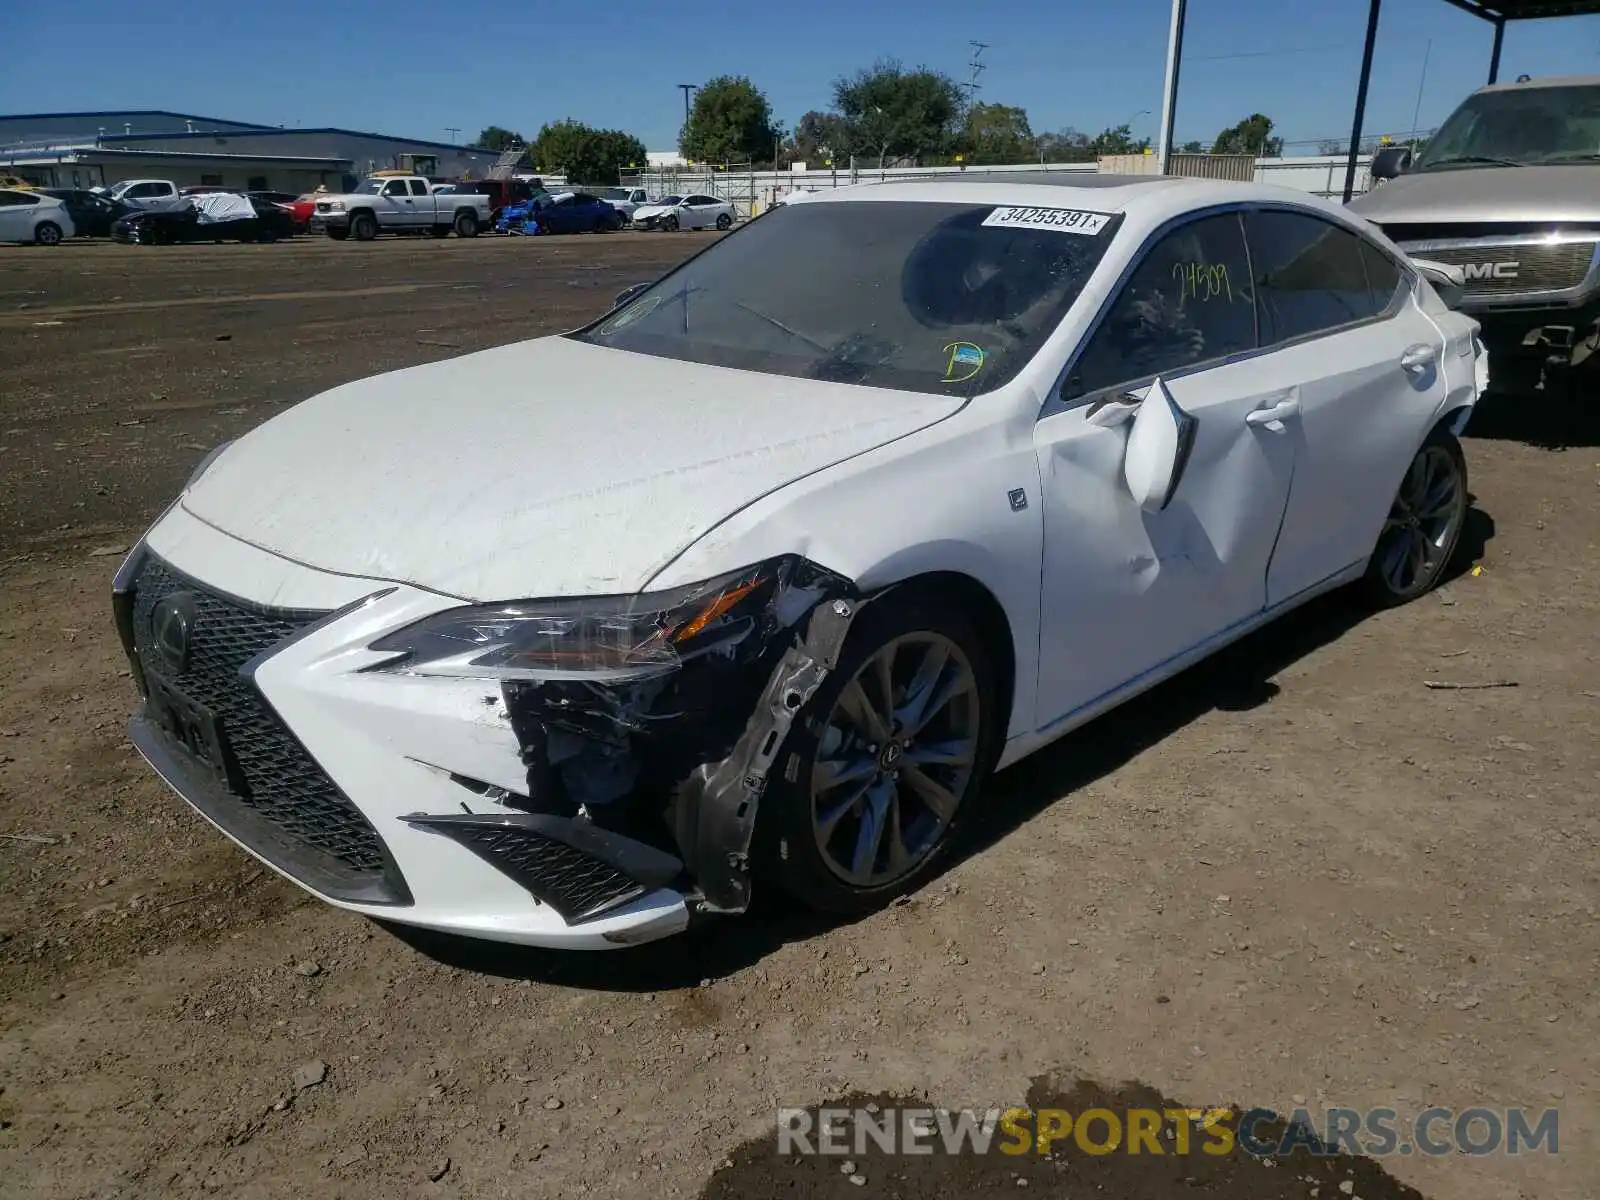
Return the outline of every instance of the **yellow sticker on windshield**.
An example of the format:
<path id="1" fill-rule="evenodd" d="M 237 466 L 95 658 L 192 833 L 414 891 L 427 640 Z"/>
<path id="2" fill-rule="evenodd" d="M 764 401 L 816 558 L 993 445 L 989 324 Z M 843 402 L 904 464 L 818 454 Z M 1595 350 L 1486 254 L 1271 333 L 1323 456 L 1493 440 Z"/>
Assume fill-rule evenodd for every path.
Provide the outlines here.
<path id="1" fill-rule="evenodd" d="M 950 383 L 958 383 L 968 381 L 978 374 L 985 362 L 985 351 L 975 344 L 959 340 L 943 347 L 948 359 L 943 382 Z"/>

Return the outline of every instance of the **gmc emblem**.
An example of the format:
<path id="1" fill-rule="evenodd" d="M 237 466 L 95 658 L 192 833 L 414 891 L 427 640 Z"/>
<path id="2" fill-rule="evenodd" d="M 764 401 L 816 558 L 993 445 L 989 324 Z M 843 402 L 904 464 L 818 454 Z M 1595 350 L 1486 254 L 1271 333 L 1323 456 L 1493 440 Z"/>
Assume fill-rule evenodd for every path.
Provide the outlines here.
<path id="1" fill-rule="evenodd" d="M 1520 265 L 1519 261 L 1468 264 L 1463 266 L 1463 274 L 1466 281 L 1497 279 L 1506 280 L 1517 278 Z"/>

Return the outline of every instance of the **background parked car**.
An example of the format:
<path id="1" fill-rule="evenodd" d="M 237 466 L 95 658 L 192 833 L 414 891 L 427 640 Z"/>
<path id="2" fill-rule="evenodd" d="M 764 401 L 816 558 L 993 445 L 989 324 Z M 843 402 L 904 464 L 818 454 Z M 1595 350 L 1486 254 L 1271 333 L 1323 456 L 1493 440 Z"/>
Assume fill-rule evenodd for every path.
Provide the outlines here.
<path id="1" fill-rule="evenodd" d="M 156 211 L 136 211 L 117 221 L 112 228 L 112 237 L 118 241 L 141 244 L 165 244 L 212 241 L 274 241 L 294 235 L 292 214 L 280 206 L 241 194 L 219 193 L 195 197 L 182 208 Z"/>
<path id="2" fill-rule="evenodd" d="M 600 192 L 600 197 L 624 215 L 627 220 L 631 221 L 634 213 L 639 207 L 648 203 L 648 197 L 644 188 L 632 187 L 612 187 Z"/>
<path id="3" fill-rule="evenodd" d="M 112 200 L 90 190 L 48 188 L 39 190 L 40 194 L 52 196 L 63 203 L 76 231 L 76 236 L 107 237 L 115 221 L 135 210 L 131 206 Z"/>
<path id="4" fill-rule="evenodd" d="M 713 196 L 701 194 L 683 196 L 671 195 L 657 202 L 639 207 L 633 212 L 633 224 L 640 228 L 665 230 L 715 228 L 725 230 L 731 227 L 736 216 L 732 203 Z"/>
<path id="5" fill-rule="evenodd" d="M 567 192 L 534 198 L 532 215 L 541 233 L 568 233 L 614 231 L 622 228 L 626 221 L 625 216 L 600 197 L 587 192 Z"/>
<path id="6" fill-rule="evenodd" d="M 59 198 L 34 190 L 2 189 L 0 193 L 0 242 L 34 242 L 45 245 L 54 245 L 74 234 L 75 228 L 67 209 Z"/>
<path id="7" fill-rule="evenodd" d="M 183 207 L 184 200 L 176 184 L 169 180 L 125 180 L 110 186 L 104 193 L 108 199 L 119 201 L 132 207 L 150 210 L 163 209 L 178 209 Z"/>
<path id="8" fill-rule="evenodd" d="M 295 208 L 302 198 L 290 193 L 264 190 L 252 190 L 242 193 L 253 200 L 274 205 L 287 213 L 290 217 L 294 233 L 305 232 L 309 224 L 310 216 L 315 204 L 303 205 L 304 216 Z"/>

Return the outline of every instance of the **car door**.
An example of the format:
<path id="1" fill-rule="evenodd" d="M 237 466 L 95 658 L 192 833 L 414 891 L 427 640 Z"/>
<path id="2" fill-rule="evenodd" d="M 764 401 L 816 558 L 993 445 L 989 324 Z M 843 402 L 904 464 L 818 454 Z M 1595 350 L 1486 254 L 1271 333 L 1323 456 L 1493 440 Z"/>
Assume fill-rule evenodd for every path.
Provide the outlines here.
<path id="1" fill-rule="evenodd" d="M 1264 345 L 1277 347 L 1273 355 L 1297 381 L 1297 410 L 1284 424 L 1296 447 L 1294 479 L 1268 578 L 1268 604 L 1276 605 L 1365 560 L 1370 556 L 1403 474 L 1444 396 L 1443 335 L 1416 303 L 1411 272 L 1371 240 L 1326 216 L 1286 207 L 1252 212 L 1245 219 Z"/>
<path id="2" fill-rule="evenodd" d="M 424 226 L 435 223 L 438 202 L 432 197 L 427 182 L 421 179 L 408 180 L 409 194 L 406 214 L 409 225 Z"/>
<path id="3" fill-rule="evenodd" d="M 374 213 L 380 227 L 389 229 L 409 227 L 413 222 L 413 214 L 407 181 L 403 179 L 390 179 L 382 186 L 374 200 Z"/>
<path id="4" fill-rule="evenodd" d="M 26 194 L 8 189 L 0 189 L 0 241 L 14 242 L 32 240 L 30 213 L 32 208 L 26 205 Z"/>
<path id="5" fill-rule="evenodd" d="M 1294 395 L 1294 381 L 1272 354 L 1257 354 L 1256 319 L 1241 213 L 1229 210 L 1190 218 L 1155 235 L 1114 293 L 1035 427 L 1035 442 L 1044 512 L 1038 710 L 1041 725 L 1062 721 L 1262 612 L 1273 545 L 1290 491 L 1294 446 L 1272 414 Z M 1122 475 L 1131 433 L 1145 404 L 1166 402 L 1153 385 L 1158 378 L 1174 403 L 1194 421 L 1186 465 L 1164 507 L 1150 512 L 1134 499 Z"/>

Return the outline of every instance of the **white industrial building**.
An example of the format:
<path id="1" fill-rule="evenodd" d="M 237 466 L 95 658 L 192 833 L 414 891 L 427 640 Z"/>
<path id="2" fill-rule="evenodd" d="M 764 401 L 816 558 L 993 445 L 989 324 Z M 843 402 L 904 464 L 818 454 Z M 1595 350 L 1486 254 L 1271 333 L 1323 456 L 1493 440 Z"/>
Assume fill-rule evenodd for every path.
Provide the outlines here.
<path id="1" fill-rule="evenodd" d="M 42 186 L 86 188 L 133 178 L 168 178 L 181 186 L 204 185 L 301 193 L 322 185 L 337 191 L 376 169 L 402 168 L 441 178 L 483 178 L 499 156 L 492 150 L 336 128 L 285 128 L 152 109 L 43 114 L 0 115 L 0 174 L 14 174 Z"/>

